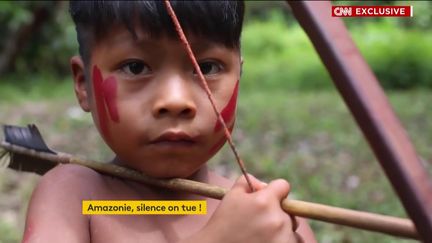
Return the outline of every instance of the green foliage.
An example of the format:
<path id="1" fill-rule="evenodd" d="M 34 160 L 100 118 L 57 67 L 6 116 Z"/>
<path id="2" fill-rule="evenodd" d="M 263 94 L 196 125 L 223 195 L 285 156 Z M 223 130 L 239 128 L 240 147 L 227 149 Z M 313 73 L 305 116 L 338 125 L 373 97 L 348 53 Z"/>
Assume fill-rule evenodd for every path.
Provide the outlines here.
<path id="1" fill-rule="evenodd" d="M 19 1 L 15 2 L 9 1 L 2 1 L 0 4 L 0 22 L 3 27 L 7 31 L 13 31 L 17 29 L 21 25 L 27 23 L 31 21 L 31 11 L 28 9 L 32 6 L 30 2 Z"/>
<path id="2" fill-rule="evenodd" d="M 12 54 L 13 65 L 4 73 L 9 74 L 13 73 L 30 74 L 36 72 L 54 73 L 64 75 L 69 74 L 69 65 L 68 60 L 73 54 L 77 53 L 76 35 L 72 21 L 67 12 L 68 2 L 64 1 L 0 1 L 0 25 L 4 34 L 0 36 L 0 47 L 2 51 L 13 46 L 18 46 L 18 53 L 16 57 Z M 43 12 L 43 17 L 36 19 L 37 12 Z M 0 52 L 0 60 L 2 56 L 2 52 Z M 37 26 L 36 29 L 31 27 Z"/>
<path id="3" fill-rule="evenodd" d="M 43 99 L 48 100 L 64 98 L 70 99 L 74 97 L 73 90 L 73 81 L 69 78 L 63 78 L 47 73 L 32 76 L 28 75 L 9 75 L 0 79 L 0 104 L 5 102 L 9 103 L 10 102 L 16 104 L 29 101 L 30 100 L 39 100 Z"/>
<path id="4" fill-rule="evenodd" d="M 282 17 L 286 24 L 291 24 L 295 23 L 295 19 L 291 12 L 290 8 L 286 1 L 245 1 L 245 21 L 246 25 L 249 21 L 266 21 L 273 16 L 274 12 L 278 12 Z"/>
<path id="5" fill-rule="evenodd" d="M 303 31 L 297 26 L 288 27 L 281 19 L 281 15 L 274 11 L 274 15 L 268 21 L 252 22 L 245 26 L 242 37 L 242 52 L 244 59 L 244 67 L 242 88 L 247 89 L 314 89 L 328 86 L 329 79 L 316 54 Z"/>
<path id="6" fill-rule="evenodd" d="M 66 9 L 67 5 L 62 5 L 57 13 L 53 13 L 53 20 L 43 26 L 37 35 L 33 39 L 31 43 L 25 48 L 17 61 L 17 72 L 28 72 L 27 69 L 38 72 L 48 72 L 56 74 L 67 75 L 69 74 L 69 58 L 78 52 L 75 29 L 70 18 L 67 13 Z"/>
<path id="7" fill-rule="evenodd" d="M 359 26 L 352 31 L 354 39 L 380 81 L 385 88 L 398 89 L 405 89 L 417 87 L 421 87 L 432 88 L 432 69 L 430 69 L 430 63 L 432 60 L 432 33 L 428 32 L 412 30 L 402 30 L 392 22 L 383 22 L 379 24 L 368 24 Z"/>
<path id="8" fill-rule="evenodd" d="M 279 12 L 274 12 L 272 17 L 265 21 L 251 21 L 245 26 L 242 38 L 242 48 L 244 60 L 243 89 L 259 90 L 261 89 L 276 90 L 282 89 L 313 90 L 327 88 L 333 88 L 332 82 L 328 74 L 309 40 L 301 28 L 297 25 L 288 26 L 284 22 Z M 432 32 L 415 29 L 403 29 L 393 20 L 388 18 L 379 22 L 370 22 L 359 25 L 351 26 L 350 31 L 361 52 L 384 87 L 390 89 L 404 89 L 420 87 L 432 88 L 432 71 L 429 67 L 432 59 Z"/>
<path id="9" fill-rule="evenodd" d="M 414 18 L 412 19 L 412 23 L 409 23 L 405 25 L 411 27 L 413 26 L 419 29 L 426 30 L 430 30 L 430 29 L 432 25 L 432 2 L 430 1 L 402 1 L 401 4 L 409 5 L 413 6 L 414 12 Z"/>
<path id="10" fill-rule="evenodd" d="M 0 219 L 0 242 L 3 243 L 14 243 L 19 242 L 20 237 L 21 239 L 20 235 L 16 229 L 14 228 L 9 224 Z"/>

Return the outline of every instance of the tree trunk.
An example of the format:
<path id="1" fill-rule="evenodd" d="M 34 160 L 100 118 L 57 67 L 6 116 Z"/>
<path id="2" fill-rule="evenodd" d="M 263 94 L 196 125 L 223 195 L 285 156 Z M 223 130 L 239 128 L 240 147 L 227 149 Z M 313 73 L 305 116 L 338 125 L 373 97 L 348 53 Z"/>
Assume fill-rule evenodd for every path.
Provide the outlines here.
<path id="1" fill-rule="evenodd" d="M 49 21 L 50 15 L 50 10 L 46 5 L 35 7 L 35 9 L 32 12 L 32 21 L 28 23 L 21 25 L 14 33 L 10 34 L 8 39 L 5 42 L 4 50 L 0 54 L 0 75 L 12 70 L 14 67 L 16 58 L 17 58 L 21 50 L 23 50 L 29 41 L 31 41 L 33 35 L 36 35 L 45 22 Z"/>

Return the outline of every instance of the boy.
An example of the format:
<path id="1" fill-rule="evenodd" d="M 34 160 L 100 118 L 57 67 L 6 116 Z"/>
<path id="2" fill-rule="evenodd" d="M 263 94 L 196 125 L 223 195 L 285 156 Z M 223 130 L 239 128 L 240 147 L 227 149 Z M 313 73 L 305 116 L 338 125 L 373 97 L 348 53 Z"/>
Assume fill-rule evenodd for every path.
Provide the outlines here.
<path id="1" fill-rule="evenodd" d="M 270 242 L 315 242 L 313 235 L 305 221 L 292 222 L 290 217 L 280 209 L 280 202 L 289 193 L 289 184 L 283 180 L 275 180 L 267 185 L 252 177 L 252 182 L 257 191 L 250 192 L 243 176 L 234 183 L 208 170 L 205 164 L 225 143 L 224 135 L 184 48 L 178 39 L 173 26 L 162 1 L 136 2 L 74 2 L 70 2 L 70 11 L 76 25 L 80 54 L 71 59 L 75 93 L 82 109 L 92 114 L 95 124 L 104 140 L 116 154 L 113 163 L 132 168 L 156 178 L 186 178 L 225 187 L 232 188 L 222 201 L 213 200 L 181 192 L 174 192 L 100 174 L 90 169 L 73 165 L 58 166 L 43 177 L 32 196 L 29 208 L 23 242 Z M 242 2 L 233 1 L 171 2 L 184 29 L 219 109 L 224 112 L 224 118 L 231 130 L 235 121 L 235 107 L 241 70 L 240 39 L 244 7 Z M 192 200 L 207 199 L 207 215 L 177 216 L 106 216 L 102 215 L 90 216 L 81 214 L 81 200 Z"/>

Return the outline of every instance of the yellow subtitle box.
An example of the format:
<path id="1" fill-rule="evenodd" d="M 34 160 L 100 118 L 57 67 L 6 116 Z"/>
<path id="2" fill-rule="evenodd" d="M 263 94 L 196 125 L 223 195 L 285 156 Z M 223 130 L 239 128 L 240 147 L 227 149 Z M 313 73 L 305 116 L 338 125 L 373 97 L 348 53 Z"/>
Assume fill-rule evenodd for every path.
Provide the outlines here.
<path id="1" fill-rule="evenodd" d="M 203 215 L 207 213 L 207 202 L 204 200 L 82 200 L 82 214 L 87 215 Z"/>

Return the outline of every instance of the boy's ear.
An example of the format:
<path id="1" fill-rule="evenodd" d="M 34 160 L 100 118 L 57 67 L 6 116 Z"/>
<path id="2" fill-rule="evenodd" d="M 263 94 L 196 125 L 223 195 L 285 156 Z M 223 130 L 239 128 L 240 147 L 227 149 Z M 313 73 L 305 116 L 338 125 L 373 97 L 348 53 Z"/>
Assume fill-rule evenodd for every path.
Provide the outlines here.
<path id="1" fill-rule="evenodd" d="M 74 90 L 79 103 L 81 107 L 84 111 L 88 112 L 90 111 L 89 98 L 88 90 L 86 88 L 85 65 L 80 56 L 74 56 L 70 59 L 70 63 L 74 82 Z"/>

